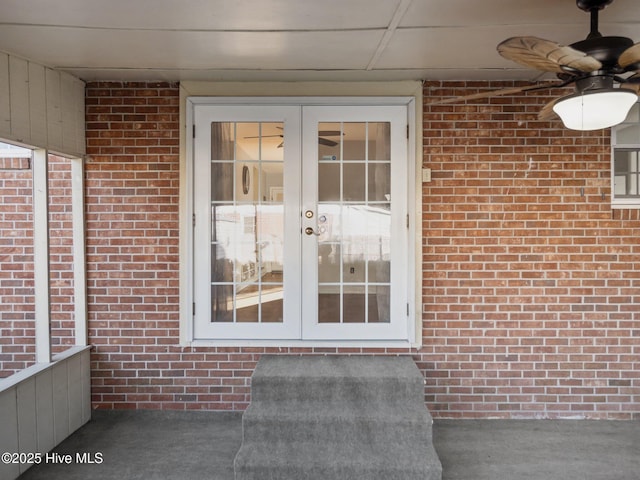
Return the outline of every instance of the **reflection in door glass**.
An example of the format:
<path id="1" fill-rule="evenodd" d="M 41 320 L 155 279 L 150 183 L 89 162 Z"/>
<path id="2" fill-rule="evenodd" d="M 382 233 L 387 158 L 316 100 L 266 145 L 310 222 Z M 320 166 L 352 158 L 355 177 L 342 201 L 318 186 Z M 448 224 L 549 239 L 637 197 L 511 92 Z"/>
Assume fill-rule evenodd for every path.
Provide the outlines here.
<path id="1" fill-rule="evenodd" d="M 283 124 L 275 122 L 213 122 L 211 126 L 211 282 L 212 322 L 283 323 L 283 257 L 284 227 Z"/>
<path id="2" fill-rule="evenodd" d="M 319 323 L 390 323 L 390 264 L 391 212 L 390 123 L 384 122 L 325 122 L 318 124 L 318 148 L 319 152 L 318 169 L 318 319 Z M 328 142 L 324 134 L 340 132 Z"/>

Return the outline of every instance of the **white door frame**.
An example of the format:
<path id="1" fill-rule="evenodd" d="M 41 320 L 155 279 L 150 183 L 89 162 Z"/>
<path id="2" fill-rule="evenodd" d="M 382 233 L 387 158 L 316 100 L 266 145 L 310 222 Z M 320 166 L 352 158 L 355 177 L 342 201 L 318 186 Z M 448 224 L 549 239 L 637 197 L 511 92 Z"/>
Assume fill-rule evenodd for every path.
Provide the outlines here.
<path id="1" fill-rule="evenodd" d="M 195 124 L 195 107 L 200 105 L 273 106 L 314 106 L 365 105 L 369 106 L 384 105 L 401 105 L 407 108 L 408 137 L 407 160 L 407 208 L 411 222 L 407 237 L 407 258 L 405 275 L 409 314 L 406 320 L 406 337 L 402 338 L 373 340 L 342 340 L 338 339 L 316 340 L 299 340 L 302 334 L 297 334 L 297 338 L 286 338 L 276 335 L 270 338 L 256 339 L 229 338 L 205 336 L 195 331 L 193 319 L 182 319 L 181 338 L 185 345 L 201 345 L 310 346 L 317 345 L 391 347 L 407 346 L 416 344 L 418 325 L 420 315 L 416 313 L 416 290 L 415 281 L 417 273 L 415 266 L 416 250 L 414 217 L 416 210 L 415 196 L 416 176 L 415 121 L 416 104 L 414 96 L 374 97 L 209 97 L 188 97 L 186 104 L 186 120 L 185 131 L 191 133 Z M 180 242 L 184 245 L 183 258 L 189 259 L 188 265 L 183 265 L 186 271 L 181 284 L 181 301 L 183 314 L 192 312 L 192 301 L 194 297 L 195 283 L 193 277 L 193 231 L 190 227 L 194 209 L 193 195 L 194 183 L 193 161 L 194 155 L 193 143 L 188 136 L 185 142 L 186 161 L 180 189 L 185 189 L 185 203 L 181 208 L 184 237 Z"/>

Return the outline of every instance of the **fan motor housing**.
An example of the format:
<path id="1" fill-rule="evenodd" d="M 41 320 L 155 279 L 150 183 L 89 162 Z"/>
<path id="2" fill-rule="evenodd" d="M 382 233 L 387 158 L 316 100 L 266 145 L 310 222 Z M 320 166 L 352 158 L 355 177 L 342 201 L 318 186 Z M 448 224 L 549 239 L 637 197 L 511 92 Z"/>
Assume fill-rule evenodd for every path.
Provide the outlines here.
<path id="1" fill-rule="evenodd" d="M 571 47 L 593 57 L 602 63 L 604 70 L 613 69 L 617 64 L 618 58 L 623 52 L 634 44 L 633 40 L 626 37 L 610 36 L 605 36 L 601 37 L 589 38 L 572 44 Z"/>
<path id="2" fill-rule="evenodd" d="M 600 10 L 604 9 L 605 7 L 613 2 L 613 0 L 576 0 L 577 7 L 585 11 Z"/>

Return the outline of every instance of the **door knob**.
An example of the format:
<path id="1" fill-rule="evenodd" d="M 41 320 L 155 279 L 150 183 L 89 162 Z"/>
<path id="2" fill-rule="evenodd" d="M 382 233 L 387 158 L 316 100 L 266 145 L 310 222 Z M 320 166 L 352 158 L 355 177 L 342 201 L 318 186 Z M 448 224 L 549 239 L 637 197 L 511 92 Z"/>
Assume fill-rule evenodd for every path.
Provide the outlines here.
<path id="1" fill-rule="evenodd" d="M 316 235 L 316 236 L 320 235 L 320 233 L 316 233 L 312 227 L 308 227 L 304 230 L 307 235 Z"/>

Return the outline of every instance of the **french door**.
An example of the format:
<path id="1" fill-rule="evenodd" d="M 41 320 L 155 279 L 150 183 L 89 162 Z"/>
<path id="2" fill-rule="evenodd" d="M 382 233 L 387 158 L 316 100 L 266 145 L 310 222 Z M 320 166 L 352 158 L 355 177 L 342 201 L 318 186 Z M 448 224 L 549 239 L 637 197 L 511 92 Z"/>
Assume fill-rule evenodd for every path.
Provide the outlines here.
<path id="1" fill-rule="evenodd" d="M 407 107 L 403 105 L 195 105 L 194 114 L 195 135 L 193 147 L 193 264 L 194 338 L 217 340 L 408 340 L 408 284 Z"/>

